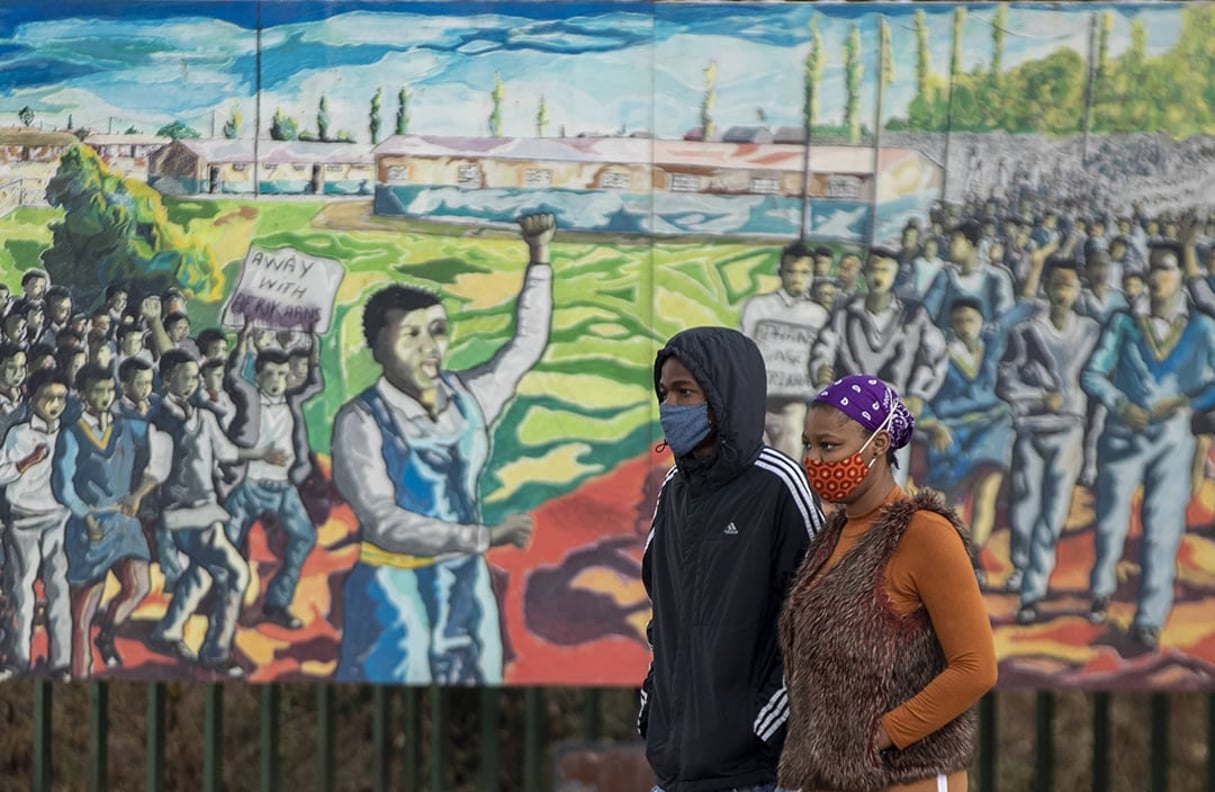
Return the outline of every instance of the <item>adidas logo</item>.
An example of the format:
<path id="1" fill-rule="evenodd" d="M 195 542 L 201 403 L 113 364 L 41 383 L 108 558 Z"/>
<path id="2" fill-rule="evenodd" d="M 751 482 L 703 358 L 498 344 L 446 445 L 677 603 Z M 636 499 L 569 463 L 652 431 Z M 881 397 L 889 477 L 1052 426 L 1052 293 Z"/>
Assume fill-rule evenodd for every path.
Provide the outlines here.
<path id="1" fill-rule="evenodd" d="M 737 535 L 739 531 L 734 522 L 731 521 L 724 530 L 722 534 L 729 535 Z"/>

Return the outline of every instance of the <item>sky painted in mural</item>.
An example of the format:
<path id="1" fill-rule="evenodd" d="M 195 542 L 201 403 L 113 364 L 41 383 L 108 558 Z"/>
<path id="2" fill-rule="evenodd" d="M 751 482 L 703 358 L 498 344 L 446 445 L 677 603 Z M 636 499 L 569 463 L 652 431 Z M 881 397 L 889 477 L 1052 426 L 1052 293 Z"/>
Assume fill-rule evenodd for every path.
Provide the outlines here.
<path id="1" fill-rule="evenodd" d="M 862 119 L 872 119 L 876 111 L 877 14 L 859 6 L 814 4 L 584 4 L 563 18 L 543 3 L 460 4 L 404 3 L 343 3 L 337 15 L 329 3 L 290 2 L 262 4 L 262 131 L 277 108 L 310 124 L 321 95 L 327 96 L 332 127 L 366 143 L 369 100 L 377 88 L 384 88 L 384 116 L 392 116 L 400 86 L 409 86 L 412 133 L 486 135 L 495 73 L 504 83 L 503 135 L 533 135 L 539 95 L 546 96 L 550 133 L 654 131 L 660 137 L 679 137 L 698 124 L 706 65 L 717 61 L 715 120 L 720 127 L 765 123 L 773 126 L 801 124 L 802 65 L 809 48 L 809 19 L 818 14 L 826 59 L 822 76 L 820 119 L 829 123 L 843 117 L 845 40 L 855 23 L 862 35 Z M 258 5 L 252 2 L 162 3 L 98 2 L 36 3 L 19 0 L 0 7 L 0 114 L 10 115 L 28 105 L 45 124 L 64 127 L 70 114 L 75 125 L 122 131 L 133 125 L 148 133 L 175 119 L 209 134 L 213 118 L 221 126 L 237 101 L 246 120 L 244 135 L 251 136 L 256 106 Z M 1146 6 L 1090 4 L 1071 11 L 1010 7 L 1003 62 L 1006 70 L 1065 46 L 1086 54 L 1090 12 L 1114 11 L 1109 56 L 1116 57 L 1129 46 L 1132 18 L 1146 22 L 1148 55 L 1160 54 L 1175 41 L 1181 19 L 1175 3 Z M 885 119 L 903 115 L 915 89 L 914 7 L 884 7 L 891 26 L 895 75 L 884 108 Z M 970 6 L 963 29 L 962 70 L 987 65 L 991 55 L 992 5 Z M 949 68 L 953 7 L 925 7 L 933 70 L 940 74 Z"/>

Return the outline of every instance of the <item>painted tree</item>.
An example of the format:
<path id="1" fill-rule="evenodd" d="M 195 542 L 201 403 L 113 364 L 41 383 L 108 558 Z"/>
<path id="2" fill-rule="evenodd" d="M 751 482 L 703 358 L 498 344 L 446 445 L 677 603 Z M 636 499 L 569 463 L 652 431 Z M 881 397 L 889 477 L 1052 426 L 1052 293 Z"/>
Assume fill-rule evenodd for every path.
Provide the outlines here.
<path id="1" fill-rule="evenodd" d="M 955 103 L 960 93 L 959 77 L 961 66 L 961 52 L 962 32 L 966 12 L 964 7 L 959 6 L 954 9 L 949 77 L 948 100 L 945 115 L 943 128 L 948 130 L 954 124 Z"/>
<path id="2" fill-rule="evenodd" d="M 232 108 L 230 115 L 223 127 L 223 136 L 227 139 L 235 139 L 239 137 L 243 121 L 243 117 L 240 110 L 239 102 L 234 102 Z"/>
<path id="3" fill-rule="evenodd" d="M 701 117 L 702 140 L 711 141 L 717 132 L 712 116 L 712 111 L 715 104 L 715 86 L 717 67 L 715 60 L 711 60 L 709 65 L 703 70 L 705 83 L 705 90 L 702 102 Z"/>
<path id="4" fill-rule="evenodd" d="M 998 5 L 994 15 L 991 34 L 993 46 L 991 65 L 991 73 L 993 80 L 998 81 L 1003 68 L 1004 40 L 1008 14 L 1006 5 Z"/>
<path id="5" fill-rule="evenodd" d="M 1143 85 L 1146 75 L 1146 29 L 1142 19 L 1137 18 L 1130 23 L 1130 45 L 1121 58 L 1121 64 L 1126 87 L 1119 126 L 1119 131 L 1139 131 L 1144 116 L 1143 99 Z"/>
<path id="6" fill-rule="evenodd" d="M 323 94 L 319 101 L 317 119 L 318 138 L 322 141 L 327 141 L 330 139 L 329 132 L 329 127 L 330 121 L 328 111 L 327 97 Z"/>
<path id="7" fill-rule="evenodd" d="M 950 67 L 950 80 L 955 79 L 960 74 L 961 66 L 961 53 L 962 35 L 966 12 L 965 7 L 959 6 L 954 9 Z"/>
<path id="8" fill-rule="evenodd" d="M 930 82 L 931 68 L 931 58 L 925 12 L 918 8 L 914 17 L 914 27 L 916 42 L 916 93 L 908 107 L 908 123 L 912 129 L 931 129 L 936 128 L 933 115 L 934 97 Z"/>
<path id="9" fill-rule="evenodd" d="M 42 253 L 42 262 L 52 281 L 73 288 L 83 305 L 93 304 L 107 285 L 121 282 L 136 292 L 156 294 L 175 286 L 205 299 L 216 299 L 223 291 L 223 275 L 210 250 L 191 238 L 181 227 L 170 221 L 159 194 L 138 179 L 128 178 L 109 168 L 89 146 L 75 144 L 60 159 L 59 169 L 47 184 L 46 197 L 51 206 L 65 210 L 61 220 L 51 223 L 51 246 Z"/>
<path id="10" fill-rule="evenodd" d="M 200 133 L 180 120 L 177 120 L 158 129 L 156 135 L 162 137 L 168 137 L 173 140 L 186 139 L 197 139 L 201 137 Z"/>
<path id="11" fill-rule="evenodd" d="M 71 130 L 75 128 L 73 121 L 73 115 L 69 114 L 67 125 L 66 129 Z"/>
<path id="12" fill-rule="evenodd" d="M 281 108 L 276 108 L 270 129 L 270 135 L 272 139 L 281 141 L 296 140 L 299 136 L 299 127 L 297 122 L 292 118 L 285 115 Z"/>
<path id="13" fill-rule="evenodd" d="M 406 86 L 402 86 L 398 94 L 398 107 L 396 115 L 396 134 L 400 135 L 404 135 L 408 134 L 408 130 L 410 118 L 409 113 L 409 104 L 410 94 Z"/>
<path id="14" fill-rule="evenodd" d="M 891 30 L 887 21 L 883 18 L 880 22 L 879 30 L 881 42 L 882 72 L 881 77 L 882 85 L 887 87 L 893 82 L 894 74 L 894 60 L 892 48 L 892 39 Z"/>
<path id="15" fill-rule="evenodd" d="M 545 97 L 541 95 L 539 100 L 539 104 L 537 112 L 536 121 L 537 137 L 544 137 L 544 131 L 549 121 L 548 116 Z"/>
<path id="16" fill-rule="evenodd" d="M 1094 92 L 1097 102 L 1104 102 L 1108 92 L 1108 82 L 1110 78 L 1109 49 L 1109 41 L 1113 28 L 1114 20 L 1112 12 L 1106 11 L 1102 13 L 1098 36 L 1097 58 L 1095 75 Z"/>
<path id="17" fill-rule="evenodd" d="M 983 128 L 996 128 L 1001 121 L 1002 103 L 1001 78 L 1003 70 L 1004 38 L 1007 27 L 1007 7 L 999 4 L 994 13 L 991 30 L 992 52 L 989 70 L 980 97 Z"/>
<path id="18" fill-rule="evenodd" d="M 1082 114 L 1076 110 L 1083 107 L 1086 76 L 1086 66 L 1083 57 L 1070 48 L 1059 48 L 1044 58 L 1023 63 L 1006 76 L 1006 94 L 1011 97 L 1019 97 L 1018 101 L 1009 103 L 1002 126 L 1010 132 L 1046 132 L 1056 134 L 1074 134 L 1082 129 Z M 958 113 L 959 121 L 965 122 L 964 114 Z"/>
<path id="19" fill-rule="evenodd" d="M 810 34 L 810 49 L 804 64 L 804 81 L 803 122 L 807 140 L 810 139 L 819 111 L 820 99 L 818 90 L 821 80 L 824 63 L 822 37 L 819 28 L 818 14 L 814 14 L 809 22 Z"/>
<path id="20" fill-rule="evenodd" d="M 501 114 L 505 91 L 504 86 L 499 74 L 495 71 L 495 84 L 491 93 L 492 109 L 489 119 L 490 135 L 496 138 L 502 136 L 502 118 Z"/>
<path id="21" fill-rule="evenodd" d="M 34 111 L 27 105 L 20 109 L 17 114 L 19 119 L 25 127 L 31 126 L 35 117 Z"/>
<path id="22" fill-rule="evenodd" d="M 864 67 L 860 59 L 860 38 L 859 27 L 854 24 L 847 40 L 845 50 L 845 88 L 846 92 L 844 124 L 848 131 L 850 142 L 855 145 L 860 143 L 861 135 L 860 107 L 861 97 L 861 86 Z"/>
<path id="23" fill-rule="evenodd" d="M 382 88 L 378 87 L 371 100 L 370 109 L 369 128 L 371 139 L 373 146 L 379 142 L 379 136 L 381 125 L 381 112 Z"/>

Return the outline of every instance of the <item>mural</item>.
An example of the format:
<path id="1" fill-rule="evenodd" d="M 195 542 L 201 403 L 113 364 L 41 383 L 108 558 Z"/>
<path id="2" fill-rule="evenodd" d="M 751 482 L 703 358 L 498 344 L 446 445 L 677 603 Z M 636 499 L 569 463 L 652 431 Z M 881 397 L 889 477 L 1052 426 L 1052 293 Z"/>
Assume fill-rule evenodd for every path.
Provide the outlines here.
<path id="1" fill-rule="evenodd" d="M 637 685 L 648 662 L 640 556 L 668 458 L 660 453 L 651 365 L 657 347 L 680 328 L 706 323 L 739 326 L 759 344 L 769 367 L 768 441 L 797 457 L 806 396 L 833 377 L 864 370 L 895 384 L 919 418 L 918 440 L 900 460 L 904 483 L 943 490 L 970 521 L 1006 685 L 1210 689 L 1215 675 L 1215 85 L 1215 7 L 1205 4 L 1081 5 L 303 2 L 12 2 L 0 9 L 0 479 L 3 496 L 0 676 L 333 680 L 396 683 Z"/>

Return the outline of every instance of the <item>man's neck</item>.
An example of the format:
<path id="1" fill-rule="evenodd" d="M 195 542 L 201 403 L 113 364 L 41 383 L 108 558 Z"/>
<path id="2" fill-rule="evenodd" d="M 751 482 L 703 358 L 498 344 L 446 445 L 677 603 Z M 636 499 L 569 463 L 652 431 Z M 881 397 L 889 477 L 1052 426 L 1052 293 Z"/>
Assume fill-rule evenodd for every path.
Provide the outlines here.
<path id="1" fill-rule="evenodd" d="M 99 412 L 90 407 L 86 407 L 85 412 L 97 421 L 100 426 L 104 429 L 110 423 L 110 414 L 108 410 L 103 410 Z"/>
<path id="2" fill-rule="evenodd" d="M 868 311 L 873 314 L 877 314 L 889 308 L 893 301 L 893 297 L 892 293 L 888 291 L 882 292 L 869 292 L 865 298 L 865 306 Z"/>
<path id="3" fill-rule="evenodd" d="M 1175 313 L 1181 297 L 1181 293 L 1177 293 L 1165 298 L 1150 298 L 1150 312 L 1153 317 L 1169 319 Z"/>
<path id="4" fill-rule="evenodd" d="M 1049 319 L 1051 323 L 1056 329 L 1061 330 L 1064 326 L 1071 311 L 1071 307 L 1067 306 L 1052 304 L 1049 309 Z"/>

